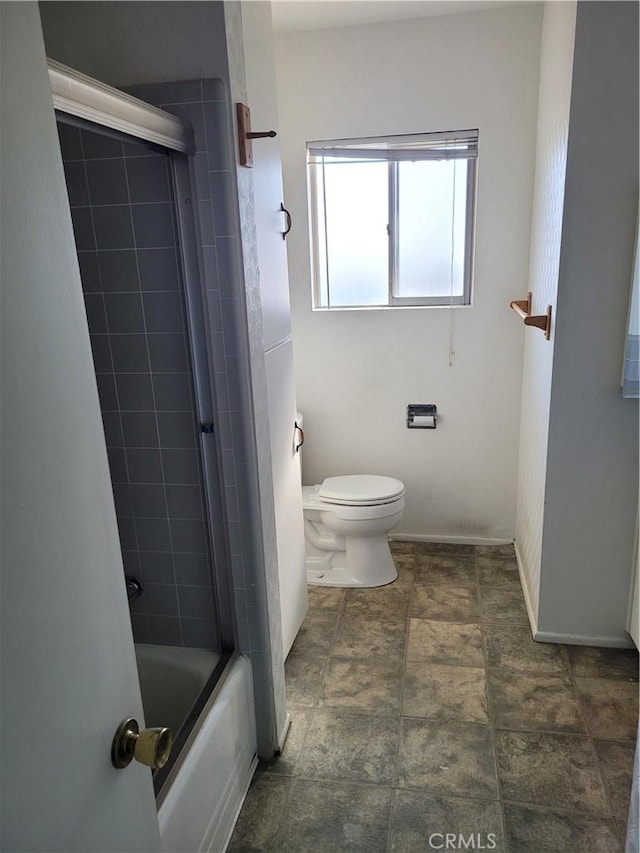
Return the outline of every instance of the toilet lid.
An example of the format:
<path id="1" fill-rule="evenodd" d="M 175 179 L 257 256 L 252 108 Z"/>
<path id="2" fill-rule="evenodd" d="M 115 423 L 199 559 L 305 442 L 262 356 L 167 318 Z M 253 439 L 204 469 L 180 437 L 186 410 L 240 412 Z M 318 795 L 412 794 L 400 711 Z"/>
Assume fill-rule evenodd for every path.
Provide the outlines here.
<path id="1" fill-rule="evenodd" d="M 394 478 L 375 475 L 346 475 L 326 478 L 320 486 L 318 493 L 322 500 L 333 503 L 349 505 L 371 505 L 391 502 L 404 494 L 404 483 Z"/>

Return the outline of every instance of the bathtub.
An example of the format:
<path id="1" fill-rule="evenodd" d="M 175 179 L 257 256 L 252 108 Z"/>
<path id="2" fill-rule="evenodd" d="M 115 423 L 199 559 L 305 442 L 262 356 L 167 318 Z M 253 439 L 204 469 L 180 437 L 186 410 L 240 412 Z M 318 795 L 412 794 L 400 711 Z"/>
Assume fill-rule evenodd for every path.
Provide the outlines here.
<path id="1" fill-rule="evenodd" d="M 257 754 L 251 670 L 248 659 L 235 654 L 225 665 L 224 670 L 178 755 L 157 796 L 159 826 L 163 849 L 169 853 L 222 853 L 226 847 L 257 763 Z M 174 647 L 137 645 L 136 652 L 146 726 L 168 725 L 175 734 L 192 709 L 214 667 L 220 663 L 220 654 L 203 650 Z"/>
<path id="2" fill-rule="evenodd" d="M 136 644 L 135 651 L 146 727 L 168 726 L 175 737 L 204 687 L 220 658 L 219 652 L 197 649 L 157 645 Z"/>

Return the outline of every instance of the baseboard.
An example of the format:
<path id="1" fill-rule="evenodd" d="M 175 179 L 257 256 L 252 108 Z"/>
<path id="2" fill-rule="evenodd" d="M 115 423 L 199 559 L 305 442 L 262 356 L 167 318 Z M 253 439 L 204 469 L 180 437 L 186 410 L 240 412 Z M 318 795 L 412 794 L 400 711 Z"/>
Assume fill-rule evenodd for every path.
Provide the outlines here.
<path id="1" fill-rule="evenodd" d="M 390 542 L 396 541 L 417 542 L 429 542 L 447 544 L 457 544 L 480 545 L 488 546 L 495 545 L 511 544 L 513 539 L 503 538 L 499 538 L 464 536 L 430 535 L 416 534 L 395 534 L 389 537 Z"/>
<path id="2" fill-rule="evenodd" d="M 533 638 L 537 640 L 537 615 L 534 610 L 533 604 L 531 600 L 523 566 L 523 562 L 519 551 L 517 542 L 514 542 L 514 546 L 520 581 L 523 592 L 528 617 Z"/>
<path id="3" fill-rule="evenodd" d="M 542 631 L 535 631 L 534 636 L 535 641 L 558 644 L 618 648 L 635 648 L 631 639 L 618 636 L 600 636 L 569 634 Z"/>
<path id="4" fill-rule="evenodd" d="M 539 630 L 537 622 L 537 616 L 534 611 L 524 573 L 523 564 L 517 543 L 515 542 L 515 553 L 528 616 L 533 639 L 538 642 L 558 644 L 619 648 L 635 648 L 630 637 L 618 636 L 607 636 L 587 635 L 553 632 Z"/>
<path id="5" fill-rule="evenodd" d="M 285 743 L 290 730 L 291 724 L 291 715 L 287 712 L 285 721 L 281 731 L 278 736 L 278 754 L 280 754 L 284 748 Z"/>

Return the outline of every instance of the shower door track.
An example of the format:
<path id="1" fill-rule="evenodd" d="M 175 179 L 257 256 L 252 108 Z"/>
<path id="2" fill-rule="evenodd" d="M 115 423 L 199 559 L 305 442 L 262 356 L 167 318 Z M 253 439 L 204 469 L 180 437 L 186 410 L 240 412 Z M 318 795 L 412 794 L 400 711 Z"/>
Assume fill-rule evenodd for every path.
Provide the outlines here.
<path id="1" fill-rule="evenodd" d="M 162 110 L 53 60 L 47 59 L 49 79 L 54 109 L 58 111 L 160 146 L 184 154 L 194 153 L 193 130 L 187 122 Z"/>

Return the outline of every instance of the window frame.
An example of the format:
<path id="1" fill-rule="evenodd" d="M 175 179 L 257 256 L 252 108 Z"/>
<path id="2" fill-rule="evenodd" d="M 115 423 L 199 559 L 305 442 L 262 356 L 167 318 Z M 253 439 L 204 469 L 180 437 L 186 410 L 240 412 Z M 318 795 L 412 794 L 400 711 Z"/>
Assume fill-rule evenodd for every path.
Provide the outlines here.
<path id="1" fill-rule="evenodd" d="M 306 164 L 309 208 L 309 232 L 311 256 L 312 288 L 312 309 L 320 311 L 385 309 L 390 308 L 471 306 L 473 292 L 477 195 L 477 155 L 479 130 L 472 130 L 386 136 L 306 142 L 307 158 Z M 327 242 L 326 216 L 324 219 L 324 232 L 321 236 L 321 217 L 319 213 L 319 193 L 320 175 L 325 171 L 312 161 L 311 149 L 347 149 L 376 144 L 388 145 L 390 151 L 396 150 L 393 146 L 407 145 L 413 142 L 436 143 L 439 138 L 456 141 L 470 140 L 476 144 L 469 156 L 460 158 L 467 162 L 463 293 L 458 296 L 413 296 L 403 297 L 394 295 L 394 287 L 398 279 L 399 227 L 398 204 L 398 164 L 405 158 L 388 156 L 388 273 L 387 303 L 375 305 L 330 305 L 329 254 L 321 244 Z M 326 268 L 323 276 L 321 268 L 324 257 Z"/>

